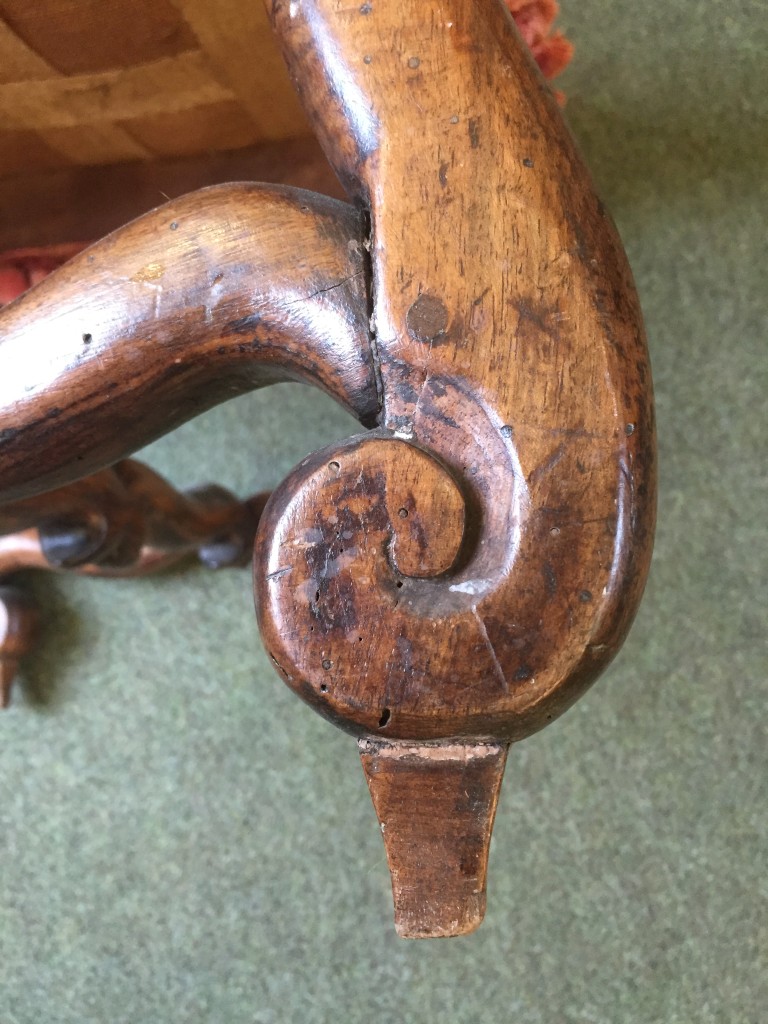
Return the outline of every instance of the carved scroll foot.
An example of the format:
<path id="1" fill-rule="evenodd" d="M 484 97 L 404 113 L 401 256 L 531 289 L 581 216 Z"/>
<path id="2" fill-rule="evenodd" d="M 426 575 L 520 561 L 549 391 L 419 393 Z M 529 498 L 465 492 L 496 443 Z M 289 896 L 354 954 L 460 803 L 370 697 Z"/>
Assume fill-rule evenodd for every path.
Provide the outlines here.
<path id="1" fill-rule="evenodd" d="M 361 760 L 380 825 L 392 879 L 396 930 L 402 938 L 425 938 L 461 935 L 475 930 L 483 920 L 486 904 L 486 876 L 490 839 L 508 748 L 506 744 L 473 742 L 428 744 L 364 739 L 359 741 Z"/>
<path id="2" fill-rule="evenodd" d="M 470 931 L 482 919 L 488 844 L 507 746 L 554 721 L 590 686 L 620 647 L 640 600 L 650 561 L 655 509 L 655 437 L 650 371 L 638 301 L 622 248 L 554 103 L 500 1 L 443 0 L 432 11 L 420 0 L 385 0 L 349 7 L 332 0 L 268 0 L 274 27 L 316 133 L 357 208 L 294 190 L 238 185 L 204 191 L 154 211 L 95 246 L 0 313 L 0 533 L 37 528 L 48 563 L 97 574 L 146 571 L 223 535 L 196 528 L 223 510 L 166 491 L 118 459 L 228 397 L 283 380 L 313 381 L 374 430 L 308 456 L 273 493 L 257 531 L 254 564 L 257 615 L 266 647 L 287 685 L 328 719 L 357 736 L 392 869 L 398 931 L 403 935 L 447 935 Z M 87 489 L 100 480 L 109 493 L 145 493 L 150 506 L 117 500 L 115 516 L 73 516 L 66 486 Z M 24 520 L 24 503 L 52 488 L 45 516 Z"/>
<path id="3" fill-rule="evenodd" d="M 334 723 L 363 736 L 363 762 L 388 849 L 400 935 L 450 935 L 473 929 L 482 916 L 487 848 L 506 746 L 551 723 L 581 695 L 615 654 L 637 609 L 650 558 L 655 502 L 654 433 L 650 374 L 639 306 L 621 246 L 553 100 L 534 68 L 502 3 L 446 0 L 427 12 L 422 0 L 387 0 L 353 9 L 332 0 L 272 0 L 271 16 L 293 78 L 331 163 L 370 220 L 371 315 L 382 407 L 377 435 L 313 456 L 276 490 L 257 535 L 256 586 L 259 621 L 268 650 L 288 685 Z"/>

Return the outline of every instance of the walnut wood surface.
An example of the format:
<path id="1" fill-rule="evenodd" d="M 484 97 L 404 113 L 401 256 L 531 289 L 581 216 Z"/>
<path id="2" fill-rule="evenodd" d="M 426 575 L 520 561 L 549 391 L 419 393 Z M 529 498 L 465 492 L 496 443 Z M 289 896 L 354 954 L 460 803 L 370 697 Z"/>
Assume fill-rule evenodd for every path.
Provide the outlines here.
<path id="1" fill-rule="evenodd" d="M 326 657 L 335 667 L 330 678 L 315 667 L 312 683 L 331 682 L 336 702 L 348 694 L 350 726 L 364 730 L 394 690 L 399 698 L 386 727 L 389 738 L 523 737 L 557 716 L 589 685 L 618 649 L 637 606 L 648 566 L 654 511 L 653 422 L 648 363 L 640 313 L 625 256 L 554 103 L 501 4 L 448 0 L 427 16 L 418 0 L 349 8 L 332 0 L 276 1 L 272 12 L 293 76 L 330 159 L 346 184 L 372 212 L 373 324 L 385 406 L 381 423 L 394 436 L 435 454 L 465 494 L 471 524 L 461 561 L 443 579 L 408 579 L 395 610 L 359 581 L 352 596 L 341 580 L 326 579 Z M 264 616 L 268 646 L 281 637 L 280 665 L 294 678 L 306 679 L 304 631 L 288 636 L 287 621 L 277 607 L 272 626 Z M 369 626 L 363 646 L 334 626 L 350 603 Z M 318 516 L 314 501 L 293 496 L 287 515 Z M 351 501 L 359 474 L 339 457 Z M 369 476 L 388 472 L 373 452 L 366 460 Z M 346 504 L 336 484 L 333 510 Z M 391 654 L 408 644 L 408 661 Z M 417 484 L 413 502 L 424 500 Z"/>
<path id="2" fill-rule="evenodd" d="M 0 178 L 43 168 L 100 165 L 186 153 L 207 153 L 300 134 L 307 128 L 270 35 L 267 18 L 261 4 L 239 0 L 1 0 L 0 5 Z"/>
<path id="3" fill-rule="evenodd" d="M 134 460 L 124 460 L 110 468 L 59 489 L 0 507 L 0 706 L 7 706 L 20 660 L 34 646 L 37 609 L 33 600 L 20 586 L 6 584 L 2 580 L 22 570 L 67 571 L 93 577 L 141 577 L 170 567 L 194 554 L 209 569 L 244 566 L 250 559 L 256 526 L 269 495 L 260 493 L 242 503 L 220 486 L 208 485 L 181 493 L 145 465 Z"/>
<path id="4" fill-rule="evenodd" d="M 138 575 L 169 564 L 195 551 L 209 568 L 247 564 L 257 523 L 268 496 L 264 493 L 242 503 L 222 487 L 210 485 L 183 493 L 176 490 L 165 479 L 137 460 L 124 460 L 109 468 L 62 488 L 0 507 L 0 558 L 0 576 L 27 567 L 54 569 L 76 569 L 89 574 L 112 575 Z"/>
<path id="5" fill-rule="evenodd" d="M 409 694 L 420 691 L 425 702 L 431 700 L 432 678 L 424 660 L 442 657 L 428 633 L 440 619 L 440 603 L 448 589 L 444 576 L 457 561 L 465 534 L 466 512 L 463 495 L 447 470 L 428 453 L 381 430 L 317 452 L 303 461 L 270 498 L 257 534 L 254 577 L 257 609 L 268 652 L 288 683 L 305 699 L 340 726 L 367 733 L 382 730 L 411 738 L 423 735 L 434 714 L 426 705 L 415 715 L 410 711 Z M 414 633 L 414 622 L 426 624 L 420 636 Z M 421 611 L 413 615 L 418 600 Z"/>
<path id="6" fill-rule="evenodd" d="M 272 0 L 269 9 L 293 78 L 326 153 L 358 208 L 302 193 L 237 185 L 188 196 L 119 231 L 0 314 L 0 502 L 16 501 L 94 472 L 226 396 L 279 379 L 311 379 L 375 429 L 307 457 L 271 496 L 257 532 L 254 567 L 257 613 L 267 649 L 286 682 L 322 714 L 360 738 L 364 766 L 385 834 L 400 933 L 420 936 L 453 934 L 476 927 L 482 917 L 488 845 L 506 748 L 556 718 L 588 687 L 616 653 L 635 614 L 649 565 L 655 510 L 655 442 L 650 374 L 639 306 L 622 248 L 552 98 L 501 3 L 491 0 L 382 0 L 349 6 L 338 0 Z"/>
<path id="7" fill-rule="evenodd" d="M 286 380 L 305 380 L 319 385 L 368 423 L 379 409 L 367 332 L 368 306 L 358 214 L 345 204 L 294 189 L 241 184 L 210 188 L 162 206 L 96 244 L 0 312 L 0 502 L 55 488 L 110 464 L 218 402 L 263 385 Z"/>
<path id="8" fill-rule="evenodd" d="M 8 705 L 12 686 L 21 658 L 30 651 L 34 643 L 38 624 L 38 610 L 32 598 L 19 588 L 3 583 L 0 587 L 0 708 L 4 708 Z"/>
<path id="9" fill-rule="evenodd" d="M 360 741 L 361 760 L 382 833 L 392 878 L 396 929 L 403 938 L 446 937 L 472 932 L 483 919 L 486 905 L 486 877 L 489 845 L 508 748 L 504 743 L 408 744 L 366 739 Z"/>
<path id="10" fill-rule="evenodd" d="M 381 433 L 311 456 L 273 496 L 257 539 L 255 570 L 262 633 L 288 685 L 339 725 L 410 748 L 414 739 L 463 746 L 469 761 L 478 741 L 502 743 L 521 739 L 556 718 L 589 686 L 618 650 L 639 603 L 650 559 L 655 505 L 654 427 L 650 374 L 639 306 L 621 245 L 555 105 L 501 4 L 477 0 L 449 0 L 428 9 L 418 0 L 348 6 L 336 0 L 273 0 L 272 17 L 294 80 L 329 159 L 346 187 L 371 217 L 372 333 L 382 389 Z M 404 846 L 387 837 L 399 930 L 412 934 L 446 934 L 445 921 L 478 922 L 481 914 L 468 894 L 465 913 L 454 913 L 460 870 L 450 854 L 451 831 L 422 827 Z M 400 829 L 410 813 L 451 814 L 431 775 L 414 768 L 400 786 Z M 464 499 L 463 533 L 448 518 L 444 531 L 421 532 L 436 485 L 450 479 Z M 392 553 L 405 534 L 436 572 L 405 574 Z M 402 891 L 419 890 L 420 922 L 403 906 Z M 397 520 L 406 475 L 409 517 Z M 451 791 L 453 767 L 445 766 L 444 786 Z M 425 868 L 442 864 L 441 883 Z M 461 542 L 451 564 L 442 556 Z M 424 471 L 402 473 L 410 461 Z M 434 834 L 448 845 L 441 857 Z"/>

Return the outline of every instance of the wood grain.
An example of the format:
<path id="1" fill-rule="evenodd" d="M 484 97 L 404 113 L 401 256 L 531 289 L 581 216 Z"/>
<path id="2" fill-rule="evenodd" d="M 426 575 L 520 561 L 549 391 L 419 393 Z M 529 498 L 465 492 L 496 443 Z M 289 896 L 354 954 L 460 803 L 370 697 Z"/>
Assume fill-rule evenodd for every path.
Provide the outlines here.
<path id="1" fill-rule="evenodd" d="M 482 921 L 486 905 L 486 880 L 489 845 L 507 753 L 506 744 L 410 744 L 367 739 L 359 741 L 362 764 L 381 829 L 391 873 L 397 933 L 403 938 L 448 937 L 473 932 Z"/>
<path id="2" fill-rule="evenodd" d="M 74 573 L 91 577 L 125 578 L 148 575 L 169 568 L 194 555 L 209 569 L 244 566 L 249 562 L 256 528 L 268 496 L 260 493 L 243 502 L 220 486 L 206 485 L 181 493 L 141 462 L 125 460 L 108 469 L 54 491 L 0 507 L 0 707 L 7 707 L 20 662 L 36 641 L 38 611 L 33 598 L 19 585 L 10 585 L 8 578 L 25 569 Z"/>
<path id="3" fill-rule="evenodd" d="M 335 0 L 273 0 L 272 15 L 290 70 L 330 162 L 371 221 L 372 332 L 382 391 L 381 430 L 375 440 L 355 440 L 307 460 L 273 496 L 257 539 L 256 581 L 264 639 L 286 681 L 331 720 L 360 735 L 463 747 L 469 761 L 474 744 L 520 740 L 553 720 L 580 696 L 616 654 L 638 606 L 650 560 L 655 508 L 655 438 L 650 373 L 639 305 L 622 247 L 554 102 L 501 3 L 449 0 L 427 10 L 418 0 L 347 6 Z M 457 556 L 449 567 L 441 558 L 441 536 L 428 538 L 441 573 L 423 577 L 396 572 L 391 542 L 404 528 L 418 544 L 417 521 L 396 522 L 387 493 L 400 487 L 401 446 L 412 446 L 414 460 L 431 459 L 463 494 L 465 527 Z M 421 849 L 413 837 L 398 868 L 399 883 L 419 888 L 423 929 L 395 907 L 400 930 L 439 935 L 455 910 L 440 906 L 444 895 L 458 890 L 449 829 L 438 830 L 448 844 L 442 861 L 428 828 Z M 439 817 L 450 812 L 416 767 L 402 787 L 401 821 L 423 804 Z M 409 496 L 416 509 L 430 500 L 437 469 L 415 479 Z M 444 882 L 426 881 L 425 862 L 445 864 Z M 477 906 L 456 920 L 479 922 Z"/>
<path id="4" fill-rule="evenodd" d="M 94 575 L 139 575 L 174 562 L 194 551 L 209 568 L 248 564 L 257 523 L 268 496 L 258 494 L 244 503 L 220 486 L 206 485 L 181 493 L 156 472 L 137 460 L 123 460 L 110 468 L 50 492 L 1 506 L 0 514 L 0 560 L 0 576 L 28 567 L 55 569 L 76 569 Z"/>
<path id="5" fill-rule="evenodd" d="M 616 654 L 636 612 L 649 566 L 655 515 L 655 438 L 650 370 L 638 301 L 622 247 L 554 101 L 502 4 L 493 0 L 382 0 L 350 6 L 338 0 L 271 0 L 268 9 L 298 91 L 325 151 L 357 207 L 285 190 L 233 185 L 179 200 L 120 230 L 0 314 L 0 502 L 17 502 L 96 471 L 228 395 L 278 380 L 303 379 L 323 387 L 373 430 L 310 455 L 273 491 L 257 531 L 254 566 L 257 614 L 267 650 L 287 684 L 328 719 L 358 736 L 369 786 L 384 830 L 400 934 L 424 937 L 466 932 L 482 920 L 488 845 L 507 747 L 554 720 L 582 694 Z"/>
<path id="6" fill-rule="evenodd" d="M 297 190 L 233 184 L 210 189 L 159 208 L 87 250 L 0 313 L 0 502 L 7 502 L 57 487 L 111 464 L 156 437 L 229 397 L 271 383 L 297 379 L 317 384 L 368 423 L 376 416 L 379 406 L 367 332 L 368 303 L 358 215 L 347 205 Z"/>
<path id="7" fill-rule="evenodd" d="M 447 580 L 411 580 L 396 612 L 376 617 L 367 650 L 371 707 L 395 684 L 401 694 L 388 729 L 393 737 L 433 739 L 460 735 L 521 738 L 557 716 L 589 685 L 617 650 L 636 608 L 648 566 L 654 514 L 654 433 L 649 368 L 640 312 L 625 256 L 556 106 L 501 5 L 449 0 L 427 15 L 416 1 L 351 8 L 326 0 L 290 4 L 276 0 L 274 18 L 289 65 L 329 158 L 354 194 L 371 209 L 373 312 L 384 407 L 381 423 L 393 436 L 435 454 L 460 483 L 472 512 L 471 550 Z M 346 674 L 336 684 L 359 696 L 361 665 L 332 631 L 327 638 Z M 407 671 L 389 655 L 405 635 L 414 650 Z M 300 651 L 284 668 L 304 676 Z M 362 727 L 370 720 L 360 709 L 355 720 Z"/>
<path id="8" fill-rule="evenodd" d="M 212 151 L 307 135 L 306 123 L 273 40 L 262 5 L 234 0 L 110 0 L 45 0 L 44 4 L 17 0 L 0 0 L 0 180 L 55 168 L 146 160 L 165 155 L 209 155 Z M 15 216 L 16 212 L 2 198 L 4 209 Z"/>

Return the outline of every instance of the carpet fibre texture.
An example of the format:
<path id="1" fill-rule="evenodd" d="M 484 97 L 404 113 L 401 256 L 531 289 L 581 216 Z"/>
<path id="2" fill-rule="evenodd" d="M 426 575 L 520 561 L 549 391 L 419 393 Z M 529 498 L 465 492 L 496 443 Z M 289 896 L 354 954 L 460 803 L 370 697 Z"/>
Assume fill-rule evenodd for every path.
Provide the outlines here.
<path id="1" fill-rule="evenodd" d="M 574 62 L 558 82 L 568 97 L 566 113 L 622 234 L 644 304 L 656 383 L 661 479 L 658 538 L 650 583 L 638 620 L 622 653 L 598 684 L 560 722 L 511 750 L 491 852 L 488 915 L 477 934 L 453 940 L 409 944 L 394 935 L 384 850 L 353 742 L 296 700 L 274 674 L 257 636 L 247 571 L 210 575 L 195 569 L 145 581 L 34 580 L 45 611 L 45 642 L 28 662 L 10 710 L 0 717 L 0 1019 L 3 1024 L 117 1024 L 199 1022 L 230 1024 L 420 1024 L 760 1024 L 768 1004 L 766 881 L 766 596 L 768 592 L 765 235 L 768 91 L 764 87 L 768 27 L 763 0 L 648 1 L 564 0 L 559 25 L 576 46 Z M 213 478 L 243 494 L 272 486 L 310 450 L 356 430 L 356 425 L 319 392 L 283 385 L 221 407 L 152 446 L 141 456 L 181 486 Z"/>

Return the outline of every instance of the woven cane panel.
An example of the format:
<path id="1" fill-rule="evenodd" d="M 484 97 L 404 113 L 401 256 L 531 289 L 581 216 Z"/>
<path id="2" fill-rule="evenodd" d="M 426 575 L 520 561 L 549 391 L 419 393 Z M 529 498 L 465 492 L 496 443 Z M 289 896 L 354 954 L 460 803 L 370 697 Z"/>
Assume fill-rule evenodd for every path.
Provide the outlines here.
<path id="1" fill-rule="evenodd" d="M 308 129 L 293 92 L 259 0 L 0 0 L 0 177 L 70 166 L 85 166 L 210 153 L 303 135 Z"/>

